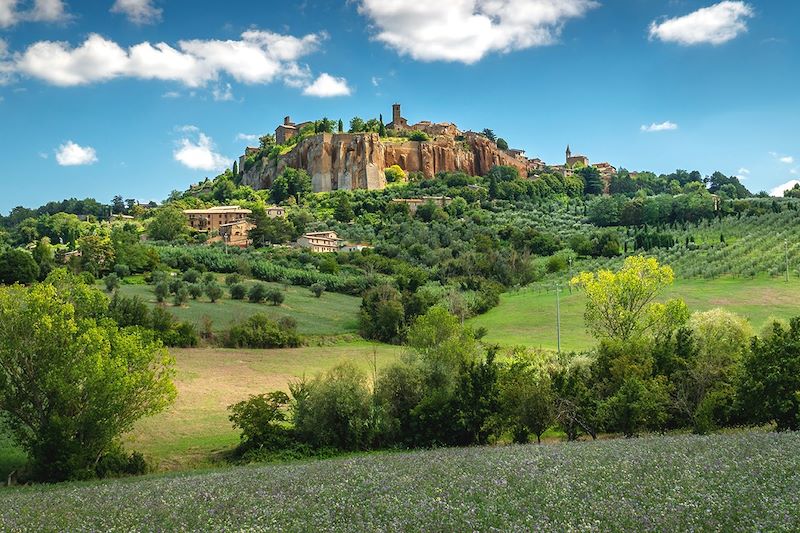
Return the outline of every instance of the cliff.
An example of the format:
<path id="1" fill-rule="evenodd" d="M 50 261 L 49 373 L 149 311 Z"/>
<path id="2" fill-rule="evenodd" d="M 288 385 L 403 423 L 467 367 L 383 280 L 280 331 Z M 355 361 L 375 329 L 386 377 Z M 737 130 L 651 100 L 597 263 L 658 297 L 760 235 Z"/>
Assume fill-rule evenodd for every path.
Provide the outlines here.
<path id="1" fill-rule="evenodd" d="M 289 152 L 273 160 L 263 159 L 243 174 L 243 183 L 257 189 L 269 188 L 275 177 L 280 175 L 286 167 L 305 169 L 312 178 L 313 191 L 320 192 L 335 190 L 372 189 L 383 189 L 386 185 L 384 169 L 396 164 L 408 172 L 422 172 L 426 178 L 431 178 L 440 172 L 461 171 L 471 175 L 485 175 L 494 165 L 509 165 L 518 168 L 522 176 L 527 176 L 527 161 L 513 156 L 497 148 L 495 144 L 484 137 L 474 134 L 466 134 L 463 141 L 457 141 L 452 136 L 442 136 L 427 142 L 408 141 L 400 143 L 383 141 L 376 133 L 356 134 L 325 134 L 316 135 L 300 142 Z"/>

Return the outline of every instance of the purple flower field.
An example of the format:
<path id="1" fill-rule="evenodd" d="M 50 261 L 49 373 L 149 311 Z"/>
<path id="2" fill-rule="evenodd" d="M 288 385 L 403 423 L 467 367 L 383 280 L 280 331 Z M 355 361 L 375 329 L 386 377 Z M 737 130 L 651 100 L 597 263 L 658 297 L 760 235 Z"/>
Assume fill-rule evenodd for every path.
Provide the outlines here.
<path id="1" fill-rule="evenodd" d="M 675 436 L 563 444 L 450 449 L 392 454 L 377 454 L 313 462 L 237 468 L 211 472 L 127 479 L 86 484 L 0 489 L 0 531 L 260 530 L 283 531 L 559 531 L 571 530 L 660 531 L 800 531 L 800 433 L 753 433 L 707 436 Z"/>

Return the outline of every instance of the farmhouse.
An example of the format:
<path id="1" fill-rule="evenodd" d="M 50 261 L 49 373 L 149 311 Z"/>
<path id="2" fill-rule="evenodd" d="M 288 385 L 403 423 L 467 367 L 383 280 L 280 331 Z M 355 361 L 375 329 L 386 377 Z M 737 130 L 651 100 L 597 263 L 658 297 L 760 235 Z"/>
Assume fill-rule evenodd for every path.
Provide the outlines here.
<path id="1" fill-rule="evenodd" d="M 223 242 L 229 245 L 244 248 L 248 247 L 251 243 L 249 239 L 249 232 L 257 226 L 246 219 L 220 225 L 219 230 L 219 235 Z"/>
<path id="2" fill-rule="evenodd" d="M 325 231 L 323 232 L 312 232 L 302 235 L 297 241 L 297 246 L 306 249 L 319 253 L 325 253 L 338 252 L 340 248 L 340 240 L 335 232 L 331 231 Z"/>
<path id="3" fill-rule="evenodd" d="M 189 225 L 194 229 L 201 231 L 218 231 L 222 225 L 234 222 L 238 222 L 244 220 L 248 215 L 253 214 L 251 210 L 241 208 L 240 206 L 219 206 L 206 209 L 194 209 L 184 210 L 183 213 L 187 216 Z"/>

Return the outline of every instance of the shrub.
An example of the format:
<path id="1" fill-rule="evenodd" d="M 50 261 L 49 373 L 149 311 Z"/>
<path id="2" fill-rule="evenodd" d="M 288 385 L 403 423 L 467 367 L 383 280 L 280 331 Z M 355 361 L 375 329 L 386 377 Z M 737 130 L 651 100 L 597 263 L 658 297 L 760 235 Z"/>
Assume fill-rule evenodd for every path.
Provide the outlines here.
<path id="1" fill-rule="evenodd" d="M 237 283 L 230 286 L 229 291 L 232 299 L 237 300 L 243 300 L 247 294 L 247 287 L 242 283 Z"/>
<path id="2" fill-rule="evenodd" d="M 312 293 L 316 298 L 320 298 L 324 292 L 325 288 L 324 284 L 320 283 L 315 283 L 311 285 L 310 289 Z"/>
<path id="3" fill-rule="evenodd" d="M 242 283 L 244 279 L 240 274 L 236 273 L 231 273 L 233 274 L 228 274 L 225 278 L 225 284 L 229 287 Z"/>
<path id="4" fill-rule="evenodd" d="M 124 264 L 117 264 L 114 268 L 114 273 L 120 278 L 124 278 L 130 276 L 131 272 L 129 267 Z"/>
<path id="5" fill-rule="evenodd" d="M 135 452 L 128 454 L 120 448 L 116 448 L 102 456 L 95 467 L 95 472 L 98 478 L 104 478 L 141 475 L 146 474 L 149 468 L 143 455 L 139 452 Z"/>
<path id="6" fill-rule="evenodd" d="M 267 285 L 261 283 L 257 283 L 252 286 L 248 292 L 248 298 L 251 303 L 260 303 L 264 301 L 270 291 Z"/>
<path id="7" fill-rule="evenodd" d="M 407 176 L 404 170 L 398 165 L 394 165 L 384 170 L 387 183 L 398 183 L 407 181 Z"/>
<path id="8" fill-rule="evenodd" d="M 267 291 L 266 300 L 270 302 L 275 306 L 279 306 L 285 301 L 285 296 L 283 292 L 276 288 L 272 288 Z"/>
<path id="9" fill-rule="evenodd" d="M 205 293 L 204 288 L 201 284 L 197 283 L 193 283 L 188 286 L 188 291 L 192 299 L 196 300 L 201 297 Z"/>
<path id="10" fill-rule="evenodd" d="M 192 283 L 197 283 L 200 278 L 201 274 L 198 270 L 192 268 L 188 270 L 184 273 L 182 277 L 184 282 L 194 284 Z"/>
<path id="11" fill-rule="evenodd" d="M 188 290 L 186 286 L 182 284 L 177 290 L 174 295 L 173 302 L 175 306 L 181 306 L 186 303 L 190 295 Z"/>
<path id="12" fill-rule="evenodd" d="M 118 289 L 120 285 L 120 280 L 116 273 L 112 273 L 107 275 L 104 279 L 104 283 L 107 291 L 112 292 L 117 289 Z"/>
<path id="13" fill-rule="evenodd" d="M 151 313 L 148 305 L 138 296 L 130 297 L 123 296 L 116 292 L 109 303 L 108 316 L 114 320 L 120 327 L 138 326 L 150 329 L 152 325 Z"/>
<path id="14" fill-rule="evenodd" d="M 296 331 L 296 325 L 286 322 L 279 323 L 262 314 L 256 314 L 247 319 L 243 324 L 233 326 L 225 336 L 225 346 L 233 348 L 271 348 L 296 347 L 302 345 L 302 338 Z"/>
<path id="15" fill-rule="evenodd" d="M 163 303 L 169 295 L 170 291 L 168 283 L 165 281 L 157 283 L 154 289 L 154 292 L 158 302 Z"/>
<path id="16" fill-rule="evenodd" d="M 195 327 L 192 323 L 186 322 L 180 322 L 176 324 L 174 322 L 169 330 L 161 334 L 161 338 L 165 345 L 172 347 L 188 348 L 195 347 L 199 344 L 199 336 Z"/>
<path id="17" fill-rule="evenodd" d="M 414 131 L 410 133 L 408 138 L 412 141 L 425 142 L 430 140 L 430 137 L 425 133 L 421 131 Z"/>

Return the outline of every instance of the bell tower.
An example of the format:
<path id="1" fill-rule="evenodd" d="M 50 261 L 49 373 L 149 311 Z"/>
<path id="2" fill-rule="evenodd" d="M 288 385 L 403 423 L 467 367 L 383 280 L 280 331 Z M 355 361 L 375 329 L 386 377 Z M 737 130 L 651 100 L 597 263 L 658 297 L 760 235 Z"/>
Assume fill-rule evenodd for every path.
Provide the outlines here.
<path id="1" fill-rule="evenodd" d="M 569 145 L 567 145 L 566 152 L 566 164 L 568 165 L 572 154 Z"/>

